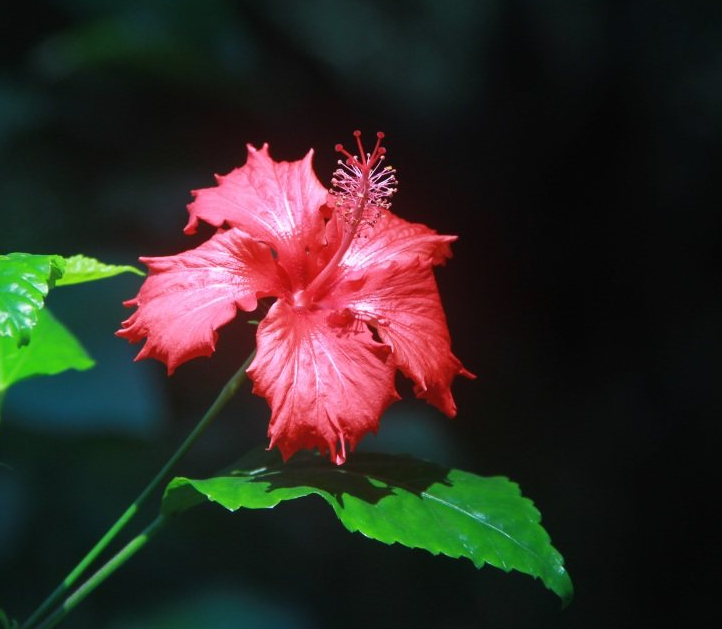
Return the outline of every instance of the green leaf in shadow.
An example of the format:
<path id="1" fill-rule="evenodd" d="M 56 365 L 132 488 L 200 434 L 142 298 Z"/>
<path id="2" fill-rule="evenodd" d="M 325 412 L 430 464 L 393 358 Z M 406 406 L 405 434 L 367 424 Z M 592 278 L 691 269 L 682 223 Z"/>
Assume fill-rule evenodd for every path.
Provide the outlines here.
<path id="1" fill-rule="evenodd" d="M 11 621 L 4 612 L 2 608 L 0 608 L 0 629 L 17 629 L 18 625 L 17 621 Z"/>

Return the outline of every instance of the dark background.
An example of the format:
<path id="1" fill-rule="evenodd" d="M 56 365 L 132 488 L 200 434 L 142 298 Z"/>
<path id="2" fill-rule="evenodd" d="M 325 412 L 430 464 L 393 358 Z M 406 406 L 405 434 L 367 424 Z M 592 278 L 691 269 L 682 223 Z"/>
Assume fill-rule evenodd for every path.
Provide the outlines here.
<path id="1" fill-rule="evenodd" d="M 456 382 L 459 417 L 452 422 L 409 396 L 390 410 L 368 448 L 405 451 L 480 473 L 510 476 L 534 501 L 576 584 L 576 601 L 563 612 L 555 596 L 527 576 L 376 543 L 344 531 L 320 500 L 297 501 L 268 512 L 227 513 L 206 505 L 171 527 L 81 606 L 65 624 L 77 628 L 149 628 L 586 627 L 700 626 L 715 590 L 712 460 L 716 455 L 712 389 L 719 342 L 719 285 L 710 260 L 718 231 L 722 145 L 722 4 L 706 1 L 679 2 L 578 0 L 497 1 L 161 1 L 51 0 L 16 4 L 2 19 L 0 82 L 0 251 L 94 255 L 114 264 L 179 252 L 201 241 L 182 235 L 190 189 L 212 185 L 212 176 L 244 163 L 246 143 L 269 142 L 275 159 L 297 160 L 314 146 L 316 172 L 327 183 L 337 158 L 332 147 L 358 127 L 370 136 L 381 128 L 401 183 L 393 211 L 459 237 L 454 259 L 437 273 L 457 354 L 479 380 Z M 253 345 L 253 331 L 240 319 L 222 332 L 216 357 L 184 365 L 168 380 L 160 363 L 131 363 L 136 350 L 113 336 L 140 281 L 126 277 L 54 291 L 49 303 L 99 361 L 94 371 L 26 382 L 9 393 L 0 430 L 0 605 L 15 617 L 28 614 L 118 515 L 179 443 Z M 269 410 L 245 389 L 179 468 L 184 475 L 208 475 L 265 438 Z"/>

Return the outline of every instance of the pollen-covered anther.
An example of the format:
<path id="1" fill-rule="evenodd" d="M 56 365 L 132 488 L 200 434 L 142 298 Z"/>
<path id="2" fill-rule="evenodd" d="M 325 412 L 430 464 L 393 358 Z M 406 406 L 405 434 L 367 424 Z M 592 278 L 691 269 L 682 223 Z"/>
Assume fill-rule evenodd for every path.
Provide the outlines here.
<path id="1" fill-rule="evenodd" d="M 376 144 L 370 153 L 364 151 L 359 130 L 354 132 L 360 155 L 352 155 L 340 144 L 335 145 L 336 150 L 344 155 L 347 159 L 338 161 L 338 168 L 334 172 L 331 182 L 333 187 L 330 191 L 337 199 L 335 205 L 349 228 L 354 231 L 354 236 L 361 236 L 363 231 L 373 227 L 386 210 L 391 206 L 391 197 L 396 191 L 397 182 L 394 168 L 383 165 L 386 149 L 380 145 L 385 134 L 378 132 Z"/>

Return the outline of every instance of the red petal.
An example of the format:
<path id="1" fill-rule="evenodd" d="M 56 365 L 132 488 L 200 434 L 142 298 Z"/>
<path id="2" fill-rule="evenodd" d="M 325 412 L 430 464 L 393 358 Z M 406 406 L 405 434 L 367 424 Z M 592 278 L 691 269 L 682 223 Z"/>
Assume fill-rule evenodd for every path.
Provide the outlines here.
<path id="1" fill-rule="evenodd" d="M 257 337 L 258 353 L 247 373 L 254 382 L 253 392 L 266 398 L 272 410 L 269 432 L 271 447 L 278 446 L 285 460 L 300 449 L 318 448 L 322 453 L 330 451 L 330 458 L 340 465 L 345 461 L 347 440 L 352 450 L 365 433 L 377 430 L 380 417 L 387 406 L 398 398 L 394 385 L 395 365 L 388 359 L 389 347 L 374 341 L 368 327 L 350 318 L 335 316 L 327 311 L 292 308 L 287 302 L 278 300 L 259 326 Z"/>
<path id="2" fill-rule="evenodd" d="M 195 201 L 188 206 L 190 217 L 184 232 L 194 234 L 200 219 L 219 228 L 225 224 L 241 229 L 259 241 L 268 243 L 278 254 L 278 259 L 297 284 L 305 282 L 309 271 L 305 268 L 309 262 L 307 252 L 314 252 L 324 245 L 324 222 L 320 207 L 326 203 L 328 194 L 312 170 L 312 150 L 301 160 L 293 162 L 276 162 L 269 156 L 268 145 L 264 144 L 260 150 L 248 145 L 248 159 L 246 164 L 225 176 L 217 176 L 218 186 L 194 191 Z"/>
<path id="3" fill-rule="evenodd" d="M 343 301 L 352 313 L 376 328 L 381 339 L 391 347 L 394 361 L 404 374 L 415 382 L 415 392 L 418 397 L 426 399 L 451 418 L 456 415 L 456 407 L 450 388 L 453 378 L 459 374 L 469 378 L 475 378 L 451 352 L 448 328 L 430 262 L 423 262 L 417 258 L 414 262 L 403 264 L 393 263 L 381 268 L 375 268 L 367 274 L 363 283 L 353 279 L 338 287 L 338 294 L 348 290 L 345 297 L 339 295 L 338 302 Z"/>
<path id="4" fill-rule="evenodd" d="M 216 330 L 234 317 L 238 308 L 249 312 L 257 307 L 257 297 L 280 293 L 283 289 L 278 278 L 276 266 L 269 248 L 252 240 L 240 230 L 233 229 L 217 234 L 197 248 L 175 256 L 140 259 L 151 270 L 136 298 L 124 304 L 139 307 L 116 334 L 135 343 L 147 337 L 147 341 L 135 360 L 152 357 L 167 363 L 169 374 L 184 361 L 200 356 L 209 356 L 214 350 L 217 337 Z"/>
<path id="5" fill-rule="evenodd" d="M 355 239 L 343 259 L 342 266 L 353 270 L 379 266 L 392 261 L 401 263 L 419 258 L 430 261 L 435 265 L 442 264 L 451 257 L 450 244 L 458 237 L 442 235 L 422 224 L 408 222 L 387 211 L 375 226 Z"/>

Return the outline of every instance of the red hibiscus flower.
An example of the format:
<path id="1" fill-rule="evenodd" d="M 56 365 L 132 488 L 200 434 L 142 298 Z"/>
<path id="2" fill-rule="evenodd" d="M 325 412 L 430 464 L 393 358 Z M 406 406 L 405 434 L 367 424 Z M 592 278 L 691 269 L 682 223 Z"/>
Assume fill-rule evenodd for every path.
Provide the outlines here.
<path id="1" fill-rule="evenodd" d="M 360 156 L 353 156 L 340 145 L 336 147 L 345 157 L 334 174 L 330 196 L 314 174 L 311 164 L 313 150 L 297 162 L 274 162 L 266 144 L 259 150 L 249 145 L 247 164 L 218 179 L 218 186 L 195 191 L 186 233 L 194 233 L 201 219 L 219 229 L 213 237 L 195 249 L 170 257 L 140 258 L 150 271 L 136 298 L 124 304 L 137 309 L 116 334 L 133 342 L 148 339 L 136 359 L 152 357 L 167 363 L 169 374 L 184 361 L 214 352 L 218 329 L 235 317 L 237 310 L 254 311 L 260 298 L 277 297 L 257 331 L 257 354 L 248 371 L 255 393 L 266 398 L 273 412 L 269 427 L 270 447 L 277 446 L 285 459 L 300 449 L 317 448 L 340 465 L 365 433 L 377 430 L 381 413 L 399 397 L 393 385 L 397 368 L 415 383 L 414 392 L 451 417 L 457 412 L 449 386 L 456 375 L 473 377 L 451 352 L 449 335 L 432 268 L 445 262 L 456 237 L 440 235 L 423 225 L 406 222 L 388 211 L 396 183 L 395 170 L 385 166 L 381 132 L 372 153 L 364 153 L 359 132 L 355 132 Z"/>

